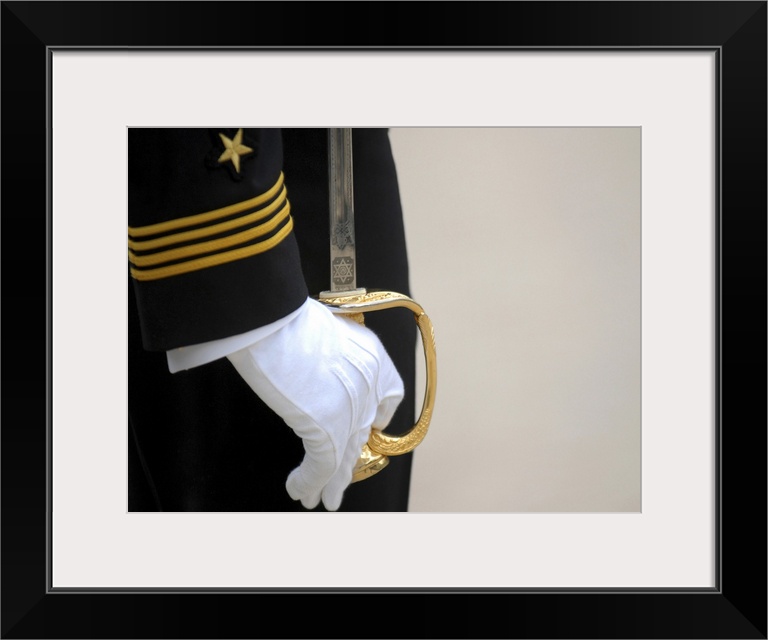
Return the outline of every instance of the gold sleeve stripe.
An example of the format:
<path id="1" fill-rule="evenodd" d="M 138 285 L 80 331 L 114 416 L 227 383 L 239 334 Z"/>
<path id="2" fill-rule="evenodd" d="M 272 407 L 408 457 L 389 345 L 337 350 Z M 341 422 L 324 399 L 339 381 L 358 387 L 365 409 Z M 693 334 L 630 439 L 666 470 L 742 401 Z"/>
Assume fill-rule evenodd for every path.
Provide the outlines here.
<path id="1" fill-rule="evenodd" d="M 289 235 L 293 228 L 293 219 L 289 217 L 288 222 L 278 233 L 266 240 L 255 244 L 230 251 L 200 258 L 195 260 L 144 271 L 131 267 L 131 274 L 135 279 L 143 281 L 154 280 L 182 274 L 223 264 L 265 252 L 276 246 Z"/>
<path id="2" fill-rule="evenodd" d="M 267 235 L 281 224 L 290 214 L 290 204 L 284 200 L 285 205 L 281 211 L 269 221 L 249 229 L 229 236 L 165 251 L 150 254 L 143 256 L 137 256 L 133 251 L 129 249 L 129 261 L 137 267 L 147 267 L 172 261 L 191 258 L 198 255 L 221 251 L 229 247 L 243 244 L 261 236 Z"/>
<path id="3" fill-rule="evenodd" d="M 129 238 L 128 246 L 135 251 L 146 251 L 162 247 L 185 242 L 225 232 L 241 226 L 246 226 L 270 215 L 286 203 L 286 191 L 284 187 L 279 197 L 268 206 L 253 213 L 221 223 L 200 228 L 151 240 L 135 241 Z"/>
<path id="4" fill-rule="evenodd" d="M 266 207 L 250 214 L 221 223 L 188 231 L 143 241 L 135 241 L 129 238 L 128 247 L 137 251 L 145 251 L 180 243 L 224 232 L 238 227 L 250 224 L 268 216 L 284 204 L 286 197 L 286 190 L 284 186 L 279 196 Z"/>
<path id="5" fill-rule="evenodd" d="M 236 214 L 261 205 L 270 200 L 283 188 L 284 176 L 281 172 L 277 182 L 266 192 L 248 200 L 211 211 L 141 227 L 128 227 L 129 236 L 141 237 L 165 233 L 182 229 L 186 227 L 199 225 Z"/>

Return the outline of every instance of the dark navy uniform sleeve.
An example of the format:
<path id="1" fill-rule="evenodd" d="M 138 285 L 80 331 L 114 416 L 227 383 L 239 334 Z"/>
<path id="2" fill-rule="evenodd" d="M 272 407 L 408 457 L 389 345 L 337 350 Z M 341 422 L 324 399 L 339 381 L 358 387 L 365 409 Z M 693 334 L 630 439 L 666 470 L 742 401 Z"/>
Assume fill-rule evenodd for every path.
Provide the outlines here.
<path id="1" fill-rule="evenodd" d="M 290 192 L 283 173 L 281 129 L 133 128 L 128 130 L 128 245 L 130 275 L 138 306 L 144 347 L 149 350 L 167 350 L 241 334 L 279 319 L 297 309 L 308 296 L 293 228 L 289 196 Z"/>

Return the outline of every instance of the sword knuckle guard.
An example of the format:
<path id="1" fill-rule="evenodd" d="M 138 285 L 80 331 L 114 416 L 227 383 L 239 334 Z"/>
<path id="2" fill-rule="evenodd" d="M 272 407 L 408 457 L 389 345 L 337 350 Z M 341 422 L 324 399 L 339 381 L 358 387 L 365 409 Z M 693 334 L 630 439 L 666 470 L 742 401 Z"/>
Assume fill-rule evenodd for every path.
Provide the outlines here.
<path id="1" fill-rule="evenodd" d="M 420 415 L 414 426 L 405 434 L 398 436 L 390 436 L 377 429 L 372 430 L 366 447 L 354 470 L 353 483 L 375 474 L 386 466 L 381 458 L 408 453 L 416 448 L 425 438 L 433 415 L 437 384 L 436 349 L 433 324 L 421 306 L 411 298 L 403 294 L 390 291 L 359 291 L 349 295 L 335 295 L 330 292 L 325 292 L 319 297 L 319 301 L 328 306 L 333 313 L 351 316 L 363 325 L 363 314 L 398 307 L 408 308 L 413 314 L 420 332 L 426 365 L 425 393 Z"/>

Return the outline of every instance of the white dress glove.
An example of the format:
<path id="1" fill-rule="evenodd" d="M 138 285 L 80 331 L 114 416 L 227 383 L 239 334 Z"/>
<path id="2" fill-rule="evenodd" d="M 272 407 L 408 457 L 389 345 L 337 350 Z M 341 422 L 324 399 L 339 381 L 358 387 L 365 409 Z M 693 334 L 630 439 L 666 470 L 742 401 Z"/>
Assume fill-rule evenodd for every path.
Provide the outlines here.
<path id="1" fill-rule="evenodd" d="M 372 428 L 382 429 L 387 426 L 404 396 L 403 382 L 379 338 L 369 329 L 344 316 L 332 314 L 322 303 L 309 298 L 295 317 L 277 331 L 249 346 L 227 356 L 238 372 L 260 398 L 287 423 L 303 441 L 305 456 L 301 464 L 289 474 L 286 484 L 287 493 L 310 510 L 322 501 L 327 510 L 336 511 L 340 507 L 344 491 L 351 482 L 354 467 Z"/>

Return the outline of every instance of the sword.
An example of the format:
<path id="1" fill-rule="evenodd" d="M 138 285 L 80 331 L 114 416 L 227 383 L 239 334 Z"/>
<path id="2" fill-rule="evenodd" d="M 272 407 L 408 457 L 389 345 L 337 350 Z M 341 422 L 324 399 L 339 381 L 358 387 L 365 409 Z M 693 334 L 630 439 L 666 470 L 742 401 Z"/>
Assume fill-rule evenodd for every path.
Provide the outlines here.
<path id="1" fill-rule="evenodd" d="M 364 447 L 354 469 L 352 482 L 357 482 L 376 474 L 388 465 L 390 456 L 401 455 L 411 451 L 422 442 L 427 433 L 433 412 L 436 390 L 436 355 L 434 329 L 430 320 L 421 306 L 408 296 L 393 291 L 371 290 L 357 287 L 357 270 L 354 223 L 353 163 L 352 152 L 352 130 L 348 128 L 330 128 L 328 138 L 330 232 L 330 289 L 319 293 L 318 299 L 333 312 L 351 316 L 359 323 L 364 324 L 364 313 L 396 307 L 405 307 L 411 311 L 419 329 L 426 363 L 425 393 L 420 415 L 414 426 L 402 436 L 391 436 L 378 429 L 372 429 L 368 441 Z"/>

